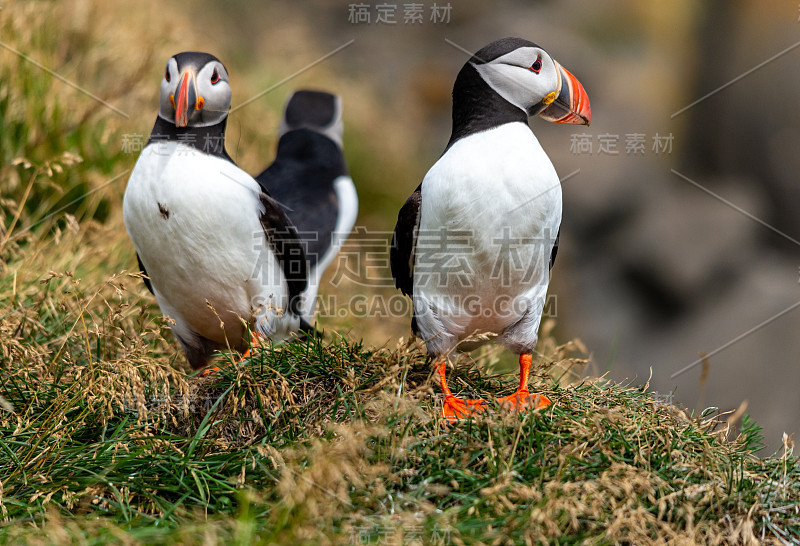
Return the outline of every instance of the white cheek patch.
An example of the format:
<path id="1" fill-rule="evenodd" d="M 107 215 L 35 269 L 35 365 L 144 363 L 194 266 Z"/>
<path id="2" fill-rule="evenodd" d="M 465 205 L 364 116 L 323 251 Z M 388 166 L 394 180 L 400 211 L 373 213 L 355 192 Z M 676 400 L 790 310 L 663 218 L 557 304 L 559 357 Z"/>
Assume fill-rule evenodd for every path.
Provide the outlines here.
<path id="1" fill-rule="evenodd" d="M 473 65 L 483 80 L 499 95 L 512 104 L 523 110 L 527 111 L 532 101 L 531 97 L 537 94 L 536 88 L 528 87 L 528 78 L 523 68 L 499 63 L 488 63 L 480 65 Z"/>
<path id="2" fill-rule="evenodd" d="M 527 112 L 538 106 L 545 97 L 558 87 L 558 78 L 553 60 L 542 50 L 534 48 L 519 48 L 490 62 L 472 65 L 487 84 L 499 95 L 512 104 Z M 541 62 L 541 67 L 538 73 L 528 69 L 538 58 Z"/>
<path id="3" fill-rule="evenodd" d="M 197 127 L 217 124 L 227 116 L 230 106 L 232 94 L 227 79 L 227 72 L 220 63 L 213 62 L 204 66 L 197 74 L 197 95 L 203 97 L 203 106 L 200 112 L 200 119 L 191 124 Z M 216 83 L 211 83 L 212 76 L 216 69 L 219 79 Z"/>
<path id="4" fill-rule="evenodd" d="M 203 121 L 208 124 L 214 124 L 218 123 L 227 116 L 230 108 L 231 96 L 231 91 L 226 81 L 221 81 L 212 88 L 210 93 L 205 96 L 205 104 L 202 113 Z"/>
<path id="5" fill-rule="evenodd" d="M 174 89 L 178 82 L 179 77 L 176 59 L 170 58 L 167 65 L 171 76 L 171 81 L 166 81 L 166 76 L 162 77 L 160 88 L 160 99 L 159 116 L 167 120 L 174 121 L 174 106 L 170 100 L 170 96 L 176 91 Z"/>

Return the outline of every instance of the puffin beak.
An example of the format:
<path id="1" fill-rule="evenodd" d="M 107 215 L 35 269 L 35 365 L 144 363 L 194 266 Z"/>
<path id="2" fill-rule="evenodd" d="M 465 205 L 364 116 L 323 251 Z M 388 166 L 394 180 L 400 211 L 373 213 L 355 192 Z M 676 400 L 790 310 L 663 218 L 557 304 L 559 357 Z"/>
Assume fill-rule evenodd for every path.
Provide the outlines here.
<path id="1" fill-rule="evenodd" d="M 581 83 L 568 71 L 555 61 L 555 63 L 559 76 L 559 88 L 544 99 L 544 101 L 553 101 L 540 112 L 539 116 L 548 121 L 568 124 L 589 125 L 591 120 L 591 110 L 589 98 Z"/>
<path id="2" fill-rule="evenodd" d="M 188 125 L 189 109 L 197 109 L 197 96 L 194 72 L 187 69 L 182 73 L 176 90 L 177 96 L 174 100 L 175 112 L 175 125 L 178 127 L 185 127 Z"/>

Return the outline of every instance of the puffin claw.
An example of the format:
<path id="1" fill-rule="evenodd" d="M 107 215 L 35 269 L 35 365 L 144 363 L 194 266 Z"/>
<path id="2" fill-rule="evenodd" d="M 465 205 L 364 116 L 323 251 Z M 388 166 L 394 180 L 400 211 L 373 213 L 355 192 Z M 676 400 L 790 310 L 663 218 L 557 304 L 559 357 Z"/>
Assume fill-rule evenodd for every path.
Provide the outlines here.
<path id="1" fill-rule="evenodd" d="M 481 413 L 487 409 L 487 402 L 477 399 L 460 399 L 453 396 L 446 396 L 443 407 L 443 417 L 451 422 L 455 422 L 461 419 L 467 418 L 479 413 Z"/>
<path id="2" fill-rule="evenodd" d="M 240 363 L 251 356 L 252 348 L 260 343 L 261 336 L 257 333 L 253 333 L 251 337 L 251 342 L 247 349 L 236 362 L 236 364 Z M 208 368 L 204 370 L 199 375 L 199 377 L 205 377 L 216 372 L 222 369 L 218 366 L 214 366 Z"/>
<path id="3" fill-rule="evenodd" d="M 200 373 L 199 377 L 205 377 L 218 371 L 222 369 L 218 366 L 215 366 L 207 368 Z"/>
<path id="4" fill-rule="evenodd" d="M 509 411 L 522 411 L 532 407 L 534 409 L 541 409 L 551 405 L 551 401 L 546 397 L 542 395 L 529 393 L 527 390 L 517 390 L 514 394 L 497 399 L 500 406 Z"/>

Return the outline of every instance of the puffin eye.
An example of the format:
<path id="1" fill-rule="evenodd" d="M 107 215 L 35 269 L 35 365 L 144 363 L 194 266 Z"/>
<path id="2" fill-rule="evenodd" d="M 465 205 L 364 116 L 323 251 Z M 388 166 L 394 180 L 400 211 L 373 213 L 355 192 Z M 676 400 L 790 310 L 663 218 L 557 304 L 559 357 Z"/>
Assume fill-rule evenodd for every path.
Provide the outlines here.
<path id="1" fill-rule="evenodd" d="M 165 78 L 167 82 L 169 82 L 171 81 L 171 77 L 170 72 L 168 64 L 165 71 Z"/>
<path id="2" fill-rule="evenodd" d="M 529 67 L 530 68 L 528 69 L 537 74 L 539 73 L 542 67 L 541 56 L 538 56 L 536 61 Z"/>
<path id="3" fill-rule="evenodd" d="M 210 81 L 212 85 L 216 84 L 220 81 L 220 77 L 217 69 L 215 68 L 211 76 Z"/>

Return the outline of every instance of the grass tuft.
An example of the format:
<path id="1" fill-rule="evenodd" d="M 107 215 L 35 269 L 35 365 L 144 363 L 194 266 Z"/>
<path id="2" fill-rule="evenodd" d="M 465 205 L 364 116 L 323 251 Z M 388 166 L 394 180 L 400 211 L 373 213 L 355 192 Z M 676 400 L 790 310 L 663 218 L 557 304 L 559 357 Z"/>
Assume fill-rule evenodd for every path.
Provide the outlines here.
<path id="1" fill-rule="evenodd" d="M 628 542 L 643 544 L 669 541 L 735 543 L 759 540 L 796 540 L 800 535 L 800 466 L 788 447 L 782 455 L 759 460 L 760 439 L 757 425 L 746 419 L 737 438 L 728 440 L 721 415 L 697 419 L 640 388 L 625 387 L 600 380 L 566 383 L 547 373 L 536 378 L 536 388 L 555 402 L 549 409 L 515 415 L 497 410 L 453 426 L 439 417 L 441 401 L 431 381 L 431 368 L 417 341 L 400 341 L 395 348 L 369 348 L 337 336 L 257 349 L 251 358 L 206 377 L 192 376 L 150 353 L 164 343 L 161 328 L 152 328 L 132 342 L 125 337 L 144 311 L 128 300 L 133 276 L 117 275 L 75 297 L 73 277 L 55 275 L 47 281 L 62 286 L 48 301 L 63 313 L 55 316 L 40 310 L 37 320 L 42 329 L 22 327 L 31 317 L 4 318 L 0 422 L 1 540 L 34 542 L 53 535 L 63 541 L 197 541 L 363 543 L 396 540 L 421 543 Z M 457 389 L 490 399 L 513 389 L 513 378 L 482 373 L 470 364 L 452 373 Z M 560 347 L 545 339 L 539 369 L 562 369 L 573 357 L 578 343 Z M 30 352 L 42 330 L 55 332 L 48 355 Z"/>

